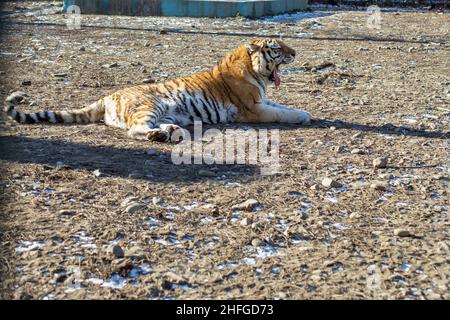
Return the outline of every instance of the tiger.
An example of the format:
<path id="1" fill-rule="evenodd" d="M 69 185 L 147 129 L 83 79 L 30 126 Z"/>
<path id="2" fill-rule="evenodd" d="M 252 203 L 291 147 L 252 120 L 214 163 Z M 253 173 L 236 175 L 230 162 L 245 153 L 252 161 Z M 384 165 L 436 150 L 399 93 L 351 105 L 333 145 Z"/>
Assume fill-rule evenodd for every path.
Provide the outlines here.
<path id="1" fill-rule="evenodd" d="M 311 114 L 301 109 L 290 108 L 268 99 L 265 94 L 268 86 L 273 83 L 277 89 L 281 84 L 280 66 L 294 62 L 296 51 L 278 39 L 258 39 L 241 45 L 229 53 L 211 69 L 197 74 L 161 83 L 137 85 L 119 90 L 85 107 L 68 111 L 48 111 L 29 113 L 16 111 L 16 105 L 24 102 L 29 98 L 24 92 L 18 91 L 13 93 L 6 98 L 5 111 L 9 117 L 20 123 L 38 123 L 67 124 L 71 123 L 82 124 L 102 122 L 109 126 L 126 129 L 129 137 L 140 140 L 168 142 L 175 136 L 182 139 L 184 127 L 191 125 L 198 121 L 207 125 L 233 123 L 285 123 L 307 125 L 311 123 Z"/>

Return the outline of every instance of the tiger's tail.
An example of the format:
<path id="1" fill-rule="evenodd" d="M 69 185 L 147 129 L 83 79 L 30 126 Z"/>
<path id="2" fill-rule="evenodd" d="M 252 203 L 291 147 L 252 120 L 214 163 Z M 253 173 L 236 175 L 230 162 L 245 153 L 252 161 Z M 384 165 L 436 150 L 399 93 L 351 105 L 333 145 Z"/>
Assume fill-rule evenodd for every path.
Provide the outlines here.
<path id="1" fill-rule="evenodd" d="M 16 106 L 26 100 L 27 96 L 25 93 L 18 91 L 13 93 L 6 98 L 6 103 L 4 110 L 10 118 L 20 123 L 32 124 L 33 123 L 49 123 L 62 124 L 77 123 L 84 124 L 97 122 L 103 119 L 105 111 L 105 105 L 102 99 L 86 107 L 77 110 L 63 111 L 46 111 L 31 113 L 20 112 L 16 110 Z"/>

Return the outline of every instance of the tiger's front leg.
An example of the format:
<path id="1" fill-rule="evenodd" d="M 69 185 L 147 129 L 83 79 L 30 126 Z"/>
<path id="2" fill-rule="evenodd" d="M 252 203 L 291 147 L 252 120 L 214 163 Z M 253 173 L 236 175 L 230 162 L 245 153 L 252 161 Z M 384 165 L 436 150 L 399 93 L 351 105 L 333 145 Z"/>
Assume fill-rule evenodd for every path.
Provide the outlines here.
<path id="1" fill-rule="evenodd" d="M 257 112 L 255 121 L 260 122 L 273 122 L 284 123 L 301 124 L 305 125 L 310 124 L 311 120 L 311 114 L 303 110 L 290 108 L 284 106 L 275 102 L 267 100 L 262 103 L 257 104 L 256 107 Z"/>

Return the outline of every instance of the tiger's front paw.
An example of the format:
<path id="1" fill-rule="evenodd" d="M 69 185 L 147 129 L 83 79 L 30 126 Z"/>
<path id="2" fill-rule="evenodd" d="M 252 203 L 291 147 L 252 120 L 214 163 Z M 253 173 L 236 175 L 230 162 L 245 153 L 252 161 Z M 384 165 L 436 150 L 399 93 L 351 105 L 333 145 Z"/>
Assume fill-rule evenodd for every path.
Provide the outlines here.
<path id="1" fill-rule="evenodd" d="M 296 118 L 298 124 L 309 125 L 311 122 L 311 114 L 308 112 L 302 110 L 298 110 L 297 119 Z"/>

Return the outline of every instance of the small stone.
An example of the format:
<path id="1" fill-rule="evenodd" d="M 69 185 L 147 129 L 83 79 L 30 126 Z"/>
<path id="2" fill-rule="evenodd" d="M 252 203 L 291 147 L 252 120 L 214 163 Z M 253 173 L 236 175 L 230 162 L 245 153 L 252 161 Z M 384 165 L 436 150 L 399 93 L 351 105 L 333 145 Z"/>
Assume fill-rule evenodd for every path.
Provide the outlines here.
<path id="1" fill-rule="evenodd" d="M 410 53 L 416 49 L 413 47 L 409 47 L 408 49 L 408 53 Z"/>
<path id="2" fill-rule="evenodd" d="M 125 210 L 125 212 L 132 214 L 137 212 L 141 211 L 146 208 L 145 205 L 138 203 L 131 203 Z"/>
<path id="3" fill-rule="evenodd" d="M 24 80 L 20 83 L 24 86 L 30 86 L 31 84 L 31 80 Z"/>
<path id="4" fill-rule="evenodd" d="M 118 245 L 114 245 L 111 250 L 113 255 L 117 258 L 123 258 L 125 255 L 124 250 Z"/>
<path id="5" fill-rule="evenodd" d="M 383 174 L 379 174 L 378 177 L 378 178 L 386 180 L 390 180 L 395 178 L 395 176 L 393 174 L 389 173 L 381 173 Z"/>
<path id="6" fill-rule="evenodd" d="M 232 209 L 235 210 L 252 211 L 255 207 L 259 205 L 259 203 L 257 200 L 253 199 L 249 199 L 244 202 L 233 206 Z"/>
<path id="7" fill-rule="evenodd" d="M 68 74 L 66 73 L 56 73 L 52 75 L 55 77 L 62 78 L 64 77 L 67 77 Z"/>
<path id="8" fill-rule="evenodd" d="M 373 160 L 373 167 L 376 168 L 385 168 L 387 165 L 387 159 L 383 157 L 379 157 Z"/>
<path id="9" fill-rule="evenodd" d="M 351 219 L 357 219 L 361 217 L 361 216 L 358 212 L 354 212 L 350 214 L 349 217 Z"/>
<path id="10" fill-rule="evenodd" d="M 167 34 L 167 31 L 165 30 L 159 30 L 161 31 L 158 33 L 163 35 Z"/>
<path id="11" fill-rule="evenodd" d="M 98 169 L 97 169 L 91 173 L 95 174 L 94 175 L 94 176 L 99 177 L 101 177 L 105 175 Z"/>
<path id="12" fill-rule="evenodd" d="M 321 279 L 320 275 L 312 275 L 311 277 L 310 275 L 310 280 L 314 282 L 317 282 L 321 280 Z"/>
<path id="13" fill-rule="evenodd" d="M 319 190 L 320 188 L 321 187 L 317 184 L 312 184 L 314 185 L 310 186 L 310 189 L 313 190 Z"/>
<path id="14" fill-rule="evenodd" d="M 131 203 L 135 203 L 138 199 L 137 197 L 133 196 L 128 196 L 130 197 L 126 197 L 121 203 L 122 208 L 123 207 L 127 207 Z"/>
<path id="15" fill-rule="evenodd" d="M 333 146 L 331 149 L 331 151 L 338 153 L 342 153 L 344 151 L 344 147 L 342 146 Z"/>
<path id="16" fill-rule="evenodd" d="M 257 238 L 254 238 L 251 242 L 252 246 L 257 247 L 262 245 L 263 243 L 263 241 Z"/>
<path id="17" fill-rule="evenodd" d="M 157 197 L 153 197 L 152 200 L 153 205 L 160 205 L 162 202 L 161 198 Z"/>
<path id="18" fill-rule="evenodd" d="M 321 183 L 322 183 L 323 186 L 329 188 L 333 188 L 341 186 L 341 184 L 337 181 L 333 179 L 329 178 L 324 178 Z"/>
<path id="19" fill-rule="evenodd" d="M 147 84 L 151 84 L 156 82 L 156 80 L 150 78 L 146 78 L 142 80 L 142 83 Z"/>
<path id="20" fill-rule="evenodd" d="M 375 190 L 384 191 L 387 189 L 387 185 L 385 183 L 381 182 L 374 182 L 370 184 L 370 188 Z"/>
<path id="21" fill-rule="evenodd" d="M 247 226 L 251 224 L 252 222 L 252 220 L 251 219 L 246 217 L 247 218 L 244 218 L 240 221 L 240 225 L 243 226 Z"/>
<path id="22" fill-rule="evenodd" d="M 75 211 L 67 210 L 60 210 L 59 213 L 60 215 L 69 216 L 73 216 L 77 213 Z"/>
<path id="23" fill-rule="evenodd" d="M 335 131 L 337 128 L 334 126 L 332 126 L 328 129 L 330 129 L 330 131 Z"/>
<path id="24" fill-rule="evenodd" d="M 351 152 L 351 154 L 364 154 L 363 150 L 359 149 L 352 149 Z"/>
<path id="25" fill-rule="evenodd" d="M 212 177 L 216 176 L 216 173 L 212 171 L 208 170 L 205 170 L 203 169 L 198 171 L 198 175 L 206 177 Z"/>
<path id="26" fill-rule="evenodd" d="M 352 139 L 360 139 L 364 137 L 364 135 L 360 133 L 356 133 L 358 134 L 354 134 L 352 137 Z"/>
<path id="27" fill-rule="evenodd" d="M 86 48 L 83 46 L 82 45 L 79 49 L 79 51 L 83 52 L 86 51 Z"/>
<path id="28" fill-rule="evenodd" d="M 323 141 L 319 140 L 315 140 L 314 142 L 313 140 L 313 145 L 318 146 L 319 146 L 323 145 Z"/>
<path id="29" fill-rule="evenodd" d="M 412 236 L 411 232 L 408 230 L 400 228 L 394 230 L 394 235 L 401 237 L 407 237 Z"/>
<path id="30" fill-rule="evenodd" d="M 108 64 L 104 64 L 103 67 L 110 68 L 118 67 L 119 66 L 118 63 L 114 62 L 115 63 Z"/>

